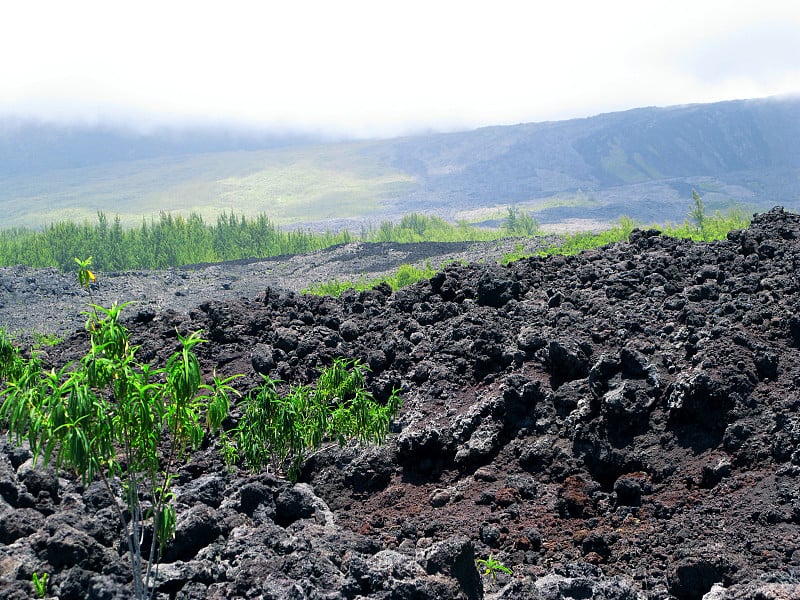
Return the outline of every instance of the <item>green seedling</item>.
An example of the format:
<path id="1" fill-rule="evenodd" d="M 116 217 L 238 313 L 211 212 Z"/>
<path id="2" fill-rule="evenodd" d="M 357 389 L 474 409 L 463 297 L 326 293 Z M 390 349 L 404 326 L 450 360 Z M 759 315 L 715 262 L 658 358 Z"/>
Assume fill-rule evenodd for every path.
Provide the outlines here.
<path id="1" fill-rule="evenodd" d="M 46 347 L 54 347 L 63 341 L 63 338 L 55 334 L 51 333 L 34 332 L 32 335 L 33 341 L 33 349 L 40 349 Z"/>
<path id="2" fill-rule="evenodd" d="M 89 269 L 92 262 L 92 256 L 90 256 L 84 260 L 79 259 L 75 256 L 74 260 L 78 267 L 78 273 L 77 273 L 79 285 L 83 288 L 87 290 L 90 300 L 90 305 L 93 310 L 93 316 L 95 321 L 99 320 L 97 309 L 95 305 L 91 285 L 96 282 L 96 277 L 93 271 Z M 87 322 L 87 328 L 91 320 Z"/>
<path id="3" fill-rule="evenodd" d="M 491 553 L 487 559 L 477 559 L 476 563 L 483 572 L 483 577 L 490 577 L 493 583 L 496 581 L 497 574 L 501 572 L 510 575 L 512 574 L 512 569 L 504 565 L 503 563 L 496 559 L 495 559 Z"/>
<path id="4" fill-rule="evenodd" d="M 33 572 L 32 577 L 32 582 L 36 596 L 39 598 L 45 598 L 47 595 L 47 584 L 49 575 L 45 571 L 40 577 L 37 572 Z"/>
<path id="5" fill-rule="evenodd" d="M 77 258 L 73 258 L 78 265 L 78 276 L 79 284 L 85 289 L 89 289 L 91 284 L 95 282 L 96 278 L 94 273 L 89 268 L 92 262 L 92 256 L 89 256 L 87 259 L 83 260 Z"/>

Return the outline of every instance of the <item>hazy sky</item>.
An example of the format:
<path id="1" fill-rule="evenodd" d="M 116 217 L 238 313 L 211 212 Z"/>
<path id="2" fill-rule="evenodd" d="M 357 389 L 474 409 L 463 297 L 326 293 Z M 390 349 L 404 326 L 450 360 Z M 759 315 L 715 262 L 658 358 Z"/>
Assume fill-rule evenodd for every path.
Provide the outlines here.
<path id="1" fill-rule="evenodd" d="M 6 2 L 0 14 L 0 115 L 32 116 L 49 120 L 123 123 L 135 128 L 165 123 L 230 122 L 362 136 L 379 136 L 430 129 L 438 130 L 570 118 L 647 105 L 665 105 L 800 93 L 800 3 L 796 0 L 518 1 L 418 0 L 235 1 L 25 1 Z"/>

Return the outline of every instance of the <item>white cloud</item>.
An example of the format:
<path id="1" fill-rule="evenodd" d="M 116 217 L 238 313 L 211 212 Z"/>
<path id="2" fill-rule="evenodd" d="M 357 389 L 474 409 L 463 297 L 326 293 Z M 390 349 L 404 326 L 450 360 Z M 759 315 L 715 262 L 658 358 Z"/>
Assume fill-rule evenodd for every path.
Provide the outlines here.
<path id="1" fill-rule="evenodd" d="M 182 1 L 121 3 L 72 1 L 11 3 L 0 27 L 0 112 L 70 120 L 228 120 L 364 135 L 392 134 L 415 128 L 451 128 L 572 117 L 649 104 L 661 105 L 800 91 L 800 6 L 794 2 L 762 1 L 583 2 L 567 1 L 561 3 L 438 1 L 241 2 L 211 3 Z"/>

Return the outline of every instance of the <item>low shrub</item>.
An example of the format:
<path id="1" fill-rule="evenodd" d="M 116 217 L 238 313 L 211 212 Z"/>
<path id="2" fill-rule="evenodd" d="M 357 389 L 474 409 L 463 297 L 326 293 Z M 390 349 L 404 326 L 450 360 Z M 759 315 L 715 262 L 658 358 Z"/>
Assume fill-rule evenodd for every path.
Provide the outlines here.
<path id="1" fill-rule="evenodd" d="M 231 432 L 235 446 L 226 438 L 224 452 L 230 463 L 242 458 L 249 469 L 257 471 L 268 464 L 286 472 L 290 480 L 296 480 L 308 456 L 328 443 L 343 445 L 352 439 L 363 444 L 384 442 L 391 422 L 402 404 L 396 389 L 385 404 L 380 404 L 366 388 L 364 374 L 366 367 L 356 360 L 338 359 L 321 373 L 315 389 L 305 386 L 293 386 L 286 395 L 281 396 L 277 390 L 278 381 L 263 375 L 264 383 L 244 401 L 245 412 L 237 427 Z"/>
<path id="2" fill-rule="evenodd" d="M 107 309 L 95 305 L 88 323 L 91 347 L 78 364 L 45 371 L 35 353 L 29 360 L 17 357 L 14 369 L 6 374 L 6 386 L 1 393 L 0 418 L 6 421 L 10 434 L 19 442 L 27 439 L 35 460 L 72 470 L 86 484 L 99 476 L 114 502 L 128 548 L 135 599 L 147 598 L 164 544 L 174 535 L 176 518 L 171 487 L 179 463 L 186 460 L 189 452 L 199 446 L 206 430 L 215 431 L 228 413 L 230 380 L 215 380 L 212 385 L 203 384 L 199 364 L 193 348 L 204 341 L 197 331 L 185 337 L 179 335 L 180 349 L 168 358 L 165 369 L 155 369 L 136 360 L 137 347 L 131 345 L 128 332 L 118 320 L 123 304 Z M 113 490 L 111 480 L 116 477 L 121 480 L 125 499 L 122 505 Z M 144 531 L 149 525 L 154 531 L 150 548 L 143 547 Z"/>

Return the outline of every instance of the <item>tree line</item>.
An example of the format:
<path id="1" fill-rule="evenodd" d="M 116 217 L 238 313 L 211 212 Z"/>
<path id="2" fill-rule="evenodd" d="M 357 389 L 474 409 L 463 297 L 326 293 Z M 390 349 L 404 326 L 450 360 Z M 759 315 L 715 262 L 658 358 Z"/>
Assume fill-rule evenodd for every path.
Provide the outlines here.
<path id="1" fill-rule="evenodd" d="M 351 241 L 350 233 L 316 233 L 300 230 L 284 231 L 275 226 L 266 215 L 248 218 L 230 213 L 219 214 L 215 224 L 207 224 L 200 214 L 192 212 L 187 218 L 162 212 L 158 218 L 144 219 L 139 227 L 123 228 L 118 216 L 110 223 L 104 212 L 98 212 L 97 223 L 64 221 L 49 225 L 40 231 L 20 228 L 0 230 L 0 265 L 22 264 L 37 268 L 54 267 L 64 270 L 74 269 L 74 256 L 92 256 L 95 269 L 113 271 L 132 269 L 158 269 L 190 264 L 302 253 Z"/>
<path id="2" fill-rule="evenodd" d="M 93 256 L 93 267 L 100 271 L 115 271 L 135 269 L 159 269 L 185 265 L 306 253 L 356 239 L 346 230 L 339 232 L 286 231 L 279 228 L 264 214 L 252 218 L 225 212 L 218 216 L 215 224 L 206 223 L 199 213 L 192 212 L 188 217 L 162 212 L 157 218 L 143 219 L 140 227 L 124 228 L 118 215 L 110 222 L 106 214 L 99 211 L 96 223 L 63 221 L 48 225 L 41 230 L 18 228 L 0 230 L 0 266 L 10 266 L 20 264 L 37 268 L 56 267 L 62 270 L 74 270 L 74 256 Z M 498 230 L 481 229 L 465 223 L 452 224 L 439 217 L 415 213 L 405 216 L 398 222 L 383 221 L 379 226 L 363 228 L 358 239 L 373 242 L 402 242 L 487 240 L 509 235 L 531 234 L 539 226 L 530 216 L 509 208 L 509 215 Z"/>

